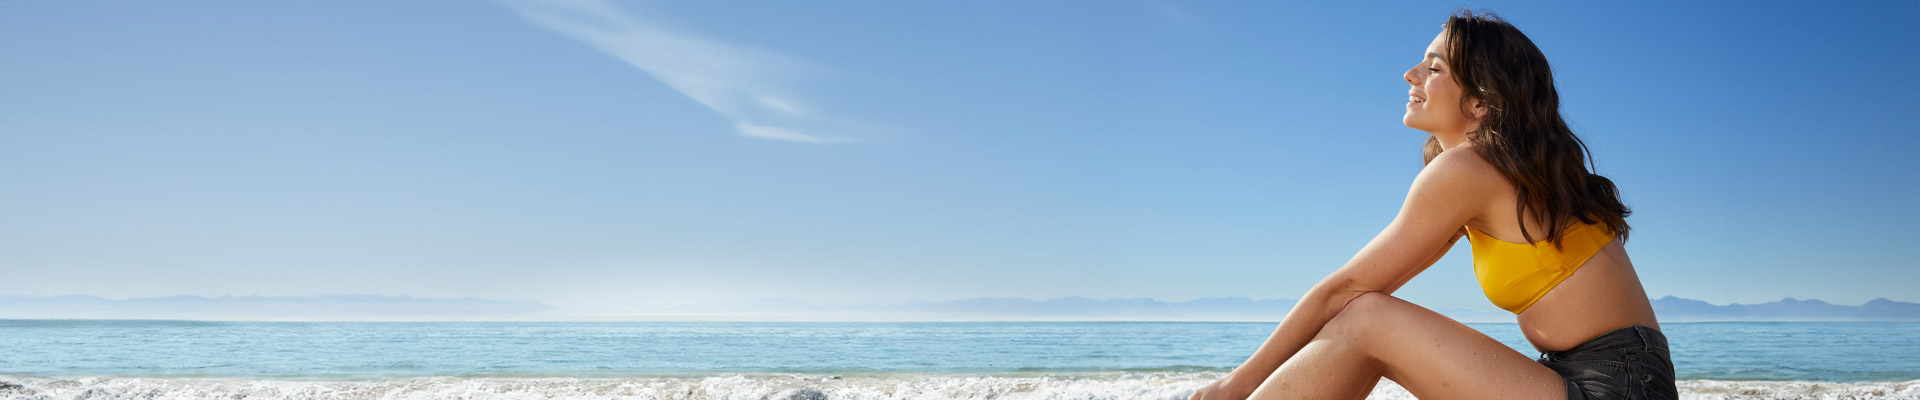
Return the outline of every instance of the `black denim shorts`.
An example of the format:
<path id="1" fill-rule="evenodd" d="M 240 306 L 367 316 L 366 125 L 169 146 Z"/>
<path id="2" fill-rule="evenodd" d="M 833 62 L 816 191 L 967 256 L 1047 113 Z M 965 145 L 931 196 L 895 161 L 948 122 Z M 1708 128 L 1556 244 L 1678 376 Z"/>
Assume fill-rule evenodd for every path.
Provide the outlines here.
<path id="1" fill-rule="evenodd" d="M 1635 325 L 1605 333 L 1565 351 L 1543 353 L 1538 362 L 1558 372 L 1567 383 L 1568 398 L 1572 400 L 1632 399 L 1674 399 L 1678 398 L 1674 371 L 1666 338 L 1660 331 L 1645 326 Z"/>

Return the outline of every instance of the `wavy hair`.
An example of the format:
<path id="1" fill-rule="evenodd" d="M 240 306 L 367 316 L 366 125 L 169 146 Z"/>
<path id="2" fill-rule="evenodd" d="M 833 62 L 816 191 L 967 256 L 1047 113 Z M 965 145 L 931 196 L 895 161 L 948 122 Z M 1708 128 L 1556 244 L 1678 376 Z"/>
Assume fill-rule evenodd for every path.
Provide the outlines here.
<path id="1" fill-rule="evenodd" d="M 1489 110 L 1476 130 L 1468 133 L 1466 140 L 1517 189 L 1516 215 L 1520 216 L 1521 232 L 1527 243 L 1536 242 L 1526 229 L 1524 218 L 1528 211 L 1547 228 L 1546 237 L 1558 250 L 1565 225 L 1577 218 L 1582 223 L 1605 223 L 1624 243 L 1630 229 L 1625 217 L 1631 214 L 1611 180 L 1590 172 L 1589 149 L 1566 124 L 1559 110 L 1560 103 L 1547 60 L 1533 42 L 1514 26 L 1487 10 L 1479 13 L 1463 8 L 1450 15 L 1442 28 L 1447 34 L 1445 60 L 1453 70 L 1452 78 L 1462 89 L 1462 112 L 1471 119 L 1471 111 L 1464 107 L 1474 97 L 1486 102 Z M 1429 163 L 1444 150 L 1436 138 L 1429 136 L 1424 146 L 1424 160 Z"/>

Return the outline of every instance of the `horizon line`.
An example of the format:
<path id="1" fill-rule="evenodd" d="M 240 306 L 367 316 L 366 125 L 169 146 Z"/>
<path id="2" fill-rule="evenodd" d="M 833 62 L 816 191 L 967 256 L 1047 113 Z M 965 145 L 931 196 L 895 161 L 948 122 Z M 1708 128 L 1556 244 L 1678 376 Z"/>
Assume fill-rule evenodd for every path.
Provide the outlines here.
<path id="1" fill-rule="evenodd" d="M 1102 302 L 1130 300 L 1145 300 L 1163 303 L 1187 303 L 1209 299 L 1245 299 L 1256 302 L 1269 301 L 1282 301 L 1297 302 L 1298 298 L 1258 298 L 1237 295 L 1198 297 L 1186 300 L 1166 300 L 1150 297 L 1119 297 L 1099 298 L 1077 295 L 1068 295 L 1047 298 L 1016 296 L 988 296 L 942 299 L 883 300 L 848 303 L 844 302 L 825 302 L 788 296 L 751 298 L 726 302 L 672 305 L 673 307 L 736 306 L 746 303 L 777 301 L 807 303 L 811 305 L 880 305 L 887 304 L 902 305 L 923 302 L 951 302 L 977 300 L 1021 300 L 1045 302 L 1074 299 L 1084 299 Z M 182 294 L 117 297 L 110 297 L 92 294 L 16 294 L 0 293 L 0 297 L 89 297 L 105 300 L 117 301 L 147 299 L 190 298 L 214 299 L 229 298 L 305 298 L 350 297 L 428 300 L 478 300 L 496 302 L 533 303 L 550 306 L 545 301 L 526 299 L 467 296 L 457 297 L 438 297 L 403 294 L 396 295 L 351 293 L 297 295 L 229 294 L 215 295 Z M 1787 297 L 1759 303 L 1715 303 L 1708 300 L 1668 294 L 1658 297 L 1648 296 L 1650 302 L 1668 298 L 1701 301 L 1716 306 L 1748 305 L 1792 301 L 1817 301 L 1838 306 L 1861 306 L 1880 300 L 1895 302 L 1920 304 L 1920 300 L 1910 301 L 1893 299 L 1887 296 L 1879 296 L 1856 305 L 1841 304 L 1813 297 Z"/>

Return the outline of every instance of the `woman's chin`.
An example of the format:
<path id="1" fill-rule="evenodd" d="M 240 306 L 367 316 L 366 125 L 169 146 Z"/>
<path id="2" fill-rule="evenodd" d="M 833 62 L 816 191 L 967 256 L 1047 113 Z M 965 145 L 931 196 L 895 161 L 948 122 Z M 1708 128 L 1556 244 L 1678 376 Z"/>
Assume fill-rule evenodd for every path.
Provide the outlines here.
<path id="1" fill-rule="evenodd" d="M 1409 128 L 1420 131 L 1429 133 L 1429 134 L 1433 131 L 1427 128 L 1428 124 L 1423 123 L 1409 118 L 1410 119 L 1403 119 L 1403 125 Z"/>

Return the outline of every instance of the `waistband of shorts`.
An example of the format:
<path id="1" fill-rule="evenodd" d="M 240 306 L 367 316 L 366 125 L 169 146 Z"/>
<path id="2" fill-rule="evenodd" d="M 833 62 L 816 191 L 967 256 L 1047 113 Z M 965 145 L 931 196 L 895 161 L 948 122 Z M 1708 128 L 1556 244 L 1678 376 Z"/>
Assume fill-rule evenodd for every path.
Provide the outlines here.
<path id="1" fill-rule="evenodd" d="M 1667 350 L 1667 341 L 1665 336 L 1659 331 L 1649 327 L 1640 325 L 1632 325 L 1599 335 L 1568 350 L 1543 353 L 1549 356 L 1557 356 L 1575 353 L 1637 347 L 1650 351 L 1656 348 L 1663 350 Z"/>

